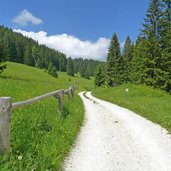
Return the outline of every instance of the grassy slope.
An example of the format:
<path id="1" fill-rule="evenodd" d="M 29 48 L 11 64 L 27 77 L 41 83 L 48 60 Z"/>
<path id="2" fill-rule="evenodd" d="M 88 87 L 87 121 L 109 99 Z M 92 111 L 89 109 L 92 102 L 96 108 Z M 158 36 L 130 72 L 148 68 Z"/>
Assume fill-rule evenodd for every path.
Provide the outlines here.
<path id="1" fill-rule="evenodd" d="M 14 171 L 22 170 L 27 171 L 32 169 L 45 171 L 46 169 L 51 170 L 59 170 L 61 164 L 69 150 L 78 132 L 83 120 L 83 104 L 77 94 L 71 102 L 65 96 L 64 103 L 64 112 L 63 110 L 64 117 L 61 117 L 57 111 L 57 100 L 52 97 L 31 105 L 18 109 L 13 110 L 11 125 L 11 141 L 12 151 L 9 158 L 0 158 L 0 170 L 3 171 L 9 170 Z M 66 88 L 75 81 L 79 81 L 79 90 L 83 90 L 86 88 L 93 88 L 93 82 L 77 77 L 73 77 L 69 78 L 65 73 L 59 73 L 59 78 L 57 79 L 50 76 L 42 70 L 15 63 L 8 63 L 8 69 L 2 74 L 2 78 L 0 78 L 0 96 L 11 96 L 14 101 L 21 101 L 44 93 L 63 88 Z M 17 157 L 21 155 L 23 158 L 20 162 Z"/>
<path id="2" fill-rule="evenodd" d="M 154 122 L 159 124 L 170 132 L 171 132 L 171 96 L 166 93 L 159 90 L 155 90 L 151 88 L 145 86 L 127 85 L 122 85 L 122 86 L 115 88 L 100 88 L 96 89 L 93 91 L 93 95 L 100 98 L 114 103 L 129 109 L 145 117 Z M 125 92 L 125 88 L 129 88 L 129 92 Z"/>

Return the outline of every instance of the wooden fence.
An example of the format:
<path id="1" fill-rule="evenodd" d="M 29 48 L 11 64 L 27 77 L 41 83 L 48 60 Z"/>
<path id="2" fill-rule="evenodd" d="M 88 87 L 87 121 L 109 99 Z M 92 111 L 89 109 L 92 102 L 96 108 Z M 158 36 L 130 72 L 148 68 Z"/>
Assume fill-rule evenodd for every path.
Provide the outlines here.
<path id="1" fill-rule="evenodd" d="M 10 148 L 10 123 L 12 111 L 12 109 L 17 108 L 19 108 L 23 106 L 28 105 L 46 98 L 53 96 L 58 99 L 58 109 L 61 113 L 63 105 L 63 100 L 64 94 L 68 94 L 68 98 L 70 99 L 73 97 L 75 88 L 74 86 L 70 86 L 68 89 L 64 90 L 63 89 L 61 90 L 54 91 L 31 99 L 24 101 L 12 103 L 12 98 L 10 97 L 0 97 L 0 151 L 1 155 L 3 153 L 9 152 Z"/>

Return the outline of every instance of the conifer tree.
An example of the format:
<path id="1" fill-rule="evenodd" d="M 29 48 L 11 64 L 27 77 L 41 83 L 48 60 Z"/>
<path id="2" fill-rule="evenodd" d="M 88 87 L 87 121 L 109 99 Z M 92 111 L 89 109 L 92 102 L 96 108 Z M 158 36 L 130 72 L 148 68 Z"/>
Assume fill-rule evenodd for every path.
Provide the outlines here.
<path id="1" fill-rule="evenodd" d="M 52 71 L 53 67 L 51 61 L 48 66 L 48 74 L 52 75 Z"/>
<path id="2" fill-rule="evenodd" d="M 141 37 L 139 35 L 134 46 L 133 51 L 133 55 L 132 59 L 130 63 L 131 69 L 130 69 L 131 71 L 129 77 L 130 78 L 130 82 L 138 84 L 144 84 L 145 80 L 147 76 L 145 72 L 146 64 L 145 66 L 146 60 L 146 56 L 145 52 L 144 47 L 145 40 Z"/>
<path id="3" fill-rule="evenodd" d="M 164 74 L 163 78 L 164 82 L 164 83 L 161 88 L 166 90 L 167 91 L 171 91 L 171 0 L 163 0 L 164 6 L 164 17 L 161 23 L 162 25 L 162 29 L 160 33 L 161 35 L 161 40 L 160 40 L 162 51 L 161 55 L 160 66 Z"/>
<path id="4" fill-rule="evenodd" d="M 24 56 L 24 64 L 31 66 L 34 66 L 35 65 L 34 60 L 32 56 L 32 52 L 30 46 L 31 45 L 27 45 L 25 49 Z"/>
<path id="5" fill-rule="evenodd" d="M 106 79 L 105 76 L 105 71 L 104 66 L 100 65 L 98 65 L 95 72 L 95 86 L 99 86 L 98 87 L 106 85 L 105 84 Z"/>
<path id="6" fill-rule="evenodd" d="M 80 73 L 81 77 L 88 79 L 90 79 L 90 74 L 88 68 L 87 70 L 88 67 L 86 63 L 84 61 L 81 66 Z"/>
<path id="7" fill-rule="evenodd" d="M 107 61 L 107 85 L 109 86 L 113 86 L 120 85 L 123 81 L 123 59 L 121 55 L 119 42 L 118 41 L 117 35 L 115 34 L 114 34 L 111 40 L 108 52 Z"/>
<path id="8" fill-rule="evenodd" d="M 51 71 L 51 75 L 56 78 L 58 78 L 57 70 L 55 66 L 54 66 Z"/>
<path id="9" fill-rule="evenodd" d="M 0 75 L 6 68 L 6 64 L 3 64 L 4 60 L 5 62 L 4 52 L 3 45 L 1 41 L 0 43 Z"/>
<path id="10" fill-rule="evenodd" d="M 131 70 L 131 64 L 133 49 L 133 44 L 129 36 L 126 38 L 126 40 L 124 46 L 123 52 L 124 68 L 124 82 L 128 82 L 130 81 L 130 77 L 129 79 Z"/>
<path id="11" fill-rule="evenodd" d="M 165 84 L 164 75 L 165 74 L 160 67 L 162 58 L 161 56 L 162 48 L 161 50 L 160 40 L 161 36 L 160 33 L 162 29 L 161 21 L 163 20 L 162 4 L 161 0 L 151 0 L 150 3 L 149 8 L 148 8 L 145 20 L 145 23 L 143 24 L 144 28 L 143 27 L 142 33 L 144 41 L 143 42 L 143 50 L 144 50 L 143 54 L 140 54 L 141 56 L 145 58 L 144 61 L 145 63 L 144 64 L 146 67 L 144 71 L 143 71 L 145 77 L 143 81 L 148 85 L 155 87 L 161 87 Z"/>
<path id="12" fill-rule="evenodd" d="M 73 60 L 70 58 L 68 58 L 67 63 L 67 72 L 69 76 L 74 76 L 74 69 Z"/>
<path id="13" fill-rule="evenodd" d="M 32 52 L 32 57 L 36 66 L 37 66 L 38 56 L 38 51 L 36 46 L 34 45 L 31 50 Z"/>

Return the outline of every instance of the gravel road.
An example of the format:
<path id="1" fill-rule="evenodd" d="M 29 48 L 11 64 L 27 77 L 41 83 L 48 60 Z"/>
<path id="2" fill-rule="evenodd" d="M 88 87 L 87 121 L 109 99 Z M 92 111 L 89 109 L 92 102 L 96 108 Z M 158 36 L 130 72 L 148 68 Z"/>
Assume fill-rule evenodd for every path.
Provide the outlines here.
<path id="1" fill-rule="evenodd" d="M 92 96 L 90 92 L 84 93 L 86 94 L 81 93 L 79 94 L 84 102 L 85 108 L 85 122 L 81 129 L 80 133 L 72 150 L 70 156 L 66 160 L 64 164 L 63 170 L 66 171 L 171 171 L 171 136 L 167 132 L 167 131 L 158 125 L 153 123 L 142 117 L 128 110 L 118 106 L 102 100 L 96 98 Z"/>

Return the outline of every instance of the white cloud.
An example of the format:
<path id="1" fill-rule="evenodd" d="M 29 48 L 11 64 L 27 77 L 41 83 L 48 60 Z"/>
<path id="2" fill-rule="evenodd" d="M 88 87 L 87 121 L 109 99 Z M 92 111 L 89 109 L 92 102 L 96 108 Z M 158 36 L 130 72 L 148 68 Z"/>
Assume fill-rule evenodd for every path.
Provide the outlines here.
<path id="1" fill-rule="evenodd" d="M 29 32 L 21 30 L 14 30 L 14 31 L 22 33 L 23 35 L 31 38 L 37 41 L 41 44 L 47 45 L 49 47 L 62 52 L 69 56 L 76 58 L 80 57 L 85 58 L 89 58 L 97 60 L 105 60 L 107 55 L 108 48 L 110 41 L 109 39 L 102 37 L 98 39 L 98 40 L 94 42 L 88 41 L 82 41 L 76 37 L 71 35 L 65 34 L 48 36 L 46 32 L 42 31 L 37 32 Z"/>
<path id="2" fill-rule="evenodd" d="M 25 9 L 21 12 L 21 13 L 12 20 L 13 22 L 23 26 L 25 26 L 29 23 L 30 23 L 34 25 L 38 25 L 42 23 L 43 23 L 42 19 L 38 18 L 34 16 L 33 15 L 32 13 Z"/>

